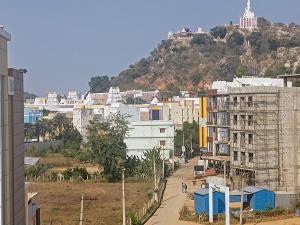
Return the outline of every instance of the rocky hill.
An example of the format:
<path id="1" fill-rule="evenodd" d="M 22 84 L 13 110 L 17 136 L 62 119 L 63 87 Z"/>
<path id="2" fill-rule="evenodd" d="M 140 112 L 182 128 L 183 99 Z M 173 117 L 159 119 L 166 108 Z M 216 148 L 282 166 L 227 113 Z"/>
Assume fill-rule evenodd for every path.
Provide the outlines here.
<path id="1" fill-rule="evenodd" d="M 215 27 L 208 33 L 202 33 L 195 35 L 192 39 L 178 40 L 178 39 L 162 41 L 156 49 L 147 57 L 130 66 L 116 77 L 111 80 L 112 85 L 118 86 L 122 89 L 140 88 L 145 89 L 156 89 L 174 91 L 183 90 L 196 91 L 208 87 L 213 80 L 231 80 L 236 76 L 250 75 L 267 76 L 275 77 L 280 74 L 300 72 L 300 26 L 293 23 L 287 25 L 279 23 L 273 24 L 263 18 L 259 18 L 259 29 L 251 32 L 245 30 L 241 30 L 236 26 L 232 25 Z"/>

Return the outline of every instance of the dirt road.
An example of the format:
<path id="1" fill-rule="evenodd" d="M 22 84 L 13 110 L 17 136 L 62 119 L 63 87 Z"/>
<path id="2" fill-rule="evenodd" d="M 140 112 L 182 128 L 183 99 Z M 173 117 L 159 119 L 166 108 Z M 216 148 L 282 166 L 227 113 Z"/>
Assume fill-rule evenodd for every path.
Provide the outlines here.
<path id="1" fill-rule="evenodd" d="M 166 188 L 165 193 L 161 207 L 157 211 L 154 215 L 145 225 L 190 225 L 195 223 L 191 223 L 179 221 L 179 213 L 183 206 L 185 202 L 186 198 L 186 194 L 181 192 L 181 185 L 184 181 L 188 186 L 188 191 L 193 191 L 192 186 L 192 182 L 193 166 L 197 164 L 197 159 L 193 159 L 187 164 L 182 166 L 178 171 L 168 179 L 167 187 Z"/>
<path id="2" fill-rule="evenodd" d="M 179 219 L 179 213 L 183 206 L 186 201 L 186 194 L 181 192 L 181 183 L 184 182 L 188 185 L 188 191 L 192 192 L 200 187 L 192 186 L 192 178 L 193 166 L 197 164 L 197 159 L 193 159 L 187 164 L 183 166 L 172 176 L 168 180 L 167 186 L 165 192 L 164 198 L 161 206 L 153 216 L 145 225 L 195 225 L 198 223 L 181 221 Z M 262 222 L 257 225 L 300 225 L 300 218 L 292 218 L 276 221 Z M 250 223 L 249 225 L 254 225 Z"/>

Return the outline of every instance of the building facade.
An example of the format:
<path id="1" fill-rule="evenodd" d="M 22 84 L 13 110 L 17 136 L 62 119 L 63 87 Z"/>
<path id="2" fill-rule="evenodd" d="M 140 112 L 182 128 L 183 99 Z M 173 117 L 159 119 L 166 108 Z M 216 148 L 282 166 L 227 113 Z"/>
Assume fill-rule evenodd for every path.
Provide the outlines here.
<path id="1" fill-rule="evenodd" d="M 220 81 L 214 82 L 212 86 L 214 89 L 207 91 L 208 107 L 207 106 L 208 114 L 208 120 L 207 124 L 208 128 L 208 156 L 206 157 L 213 165 L 217 172 L 222 173 L 226 172 L 229 175 L 232 168 L 236 168 L 233 175 L 238 178 L 240 171 L 239 171 L 242 167 L 240 163 L 238 168 L 233 166 L 237 166 L 236 158 L 240 159 L 244 164 L 244 162 L 248 156 L 252 161 L 252 151 L 249 156 L 245 151 L 241 153 L 235 151 L 237 144 L 241 144 L 243 150 L 250 147 L 253 140 L 253 135 L 249 134 L 242 129 L 250 128 L 248 124 L 253 124 L 253 115 L 245 113 L 240 116 L 240 113 L 235 112 L 233 106 L 239 104 L 239 100 L 243 102 L 243 111 L 247 105 L 246 102 L 252 100 L 246 96 L 240 98 L 237 96 L 232 97 L 232 90 L 238 90 L 242 92 L 247 89 L 252 88 L 259 90 L 260 87 L 268 87 L 273 88 L 284 87 L 284 83 L 283 79 L 260 78 L 254 77 L 235 78 L 232 82 Z M 249 185 L 253 184 L 251 178 L 254 182 L 253 173 L 246 171 L 249 176 Z M 235 182 L 236 186 L 241 184 L 241 180 L 236 180 Z M 244 120 L 243 121 L 240 126 L 240 120 Z M 292 83 L 288 83 L 289 88 Z M 260 184 L 257 178 L 257 184 Z M 263 186 L 268 185 L 265 182 Z"/>
<path id="2" fill-rule="evenodd" d="M 163 155 L 164 159 L 169 160 L 174 151 L 174 139 L 175 131 L 173 122 L 158 120 L 153 121 L 144 121 L 134 122 L 130 123 L 129 128 L 129 132 L 125 139 L 125 142 L 127 146 L 127 156 L 135 156 L 141 158 L 145 152 L 151 150 L 155 147 L 160 147 L 163 151 Z"/>
<path id="3" fill-rule="evenodd" d="M 4 28 L 0 28 L 0 104 L 0 135 L 1 139 L 0 146 L 0 223 L 6 225 L 25 225 L 25 203 L 24 160 L 24 111 L 23 70 L 8 69 L 7 52 L 7 42 L 10 41 L 10 34 L 5 31 Z"/>
<path id="4" fill-rule="evenodd" d="M 199 119 L 200 115 L 199 106 L 200 98 L 183 98 L 176 101 L 168 102 L 164 102 L 163 105 L 163 117 L 164 119 L 169 121 L 173 121 L 174 124 L 176 129 L 182 129 L 183 127 L 183 123 L 186 122 L 192 123 L 194 122 L 199 123 Z"/>
<path id="5" fill-rule="evenodd" d="M 243 176 L 245 183 L 249 185 L 266 186 L 275 190 L 300 192 L 300 139 L 299 135 L 300 129 L 300 115 L 299 111 L 300 105 L 300 88 L 262 87 L 244 87 L 242 88 L 229 88 L 228 93 L 230 97 L 229 107 L 230 117 L 230 136 L 232 172 L 233 177 L 238 178 L 237 183 L 241 182 L 239 177 Z"/>
<path id="6" fill-rule="evenodd" d="M 24 112 L 24 123 L 27 124 L 35 124 L 39 119 L 43 117 L 43 113 L 42 111 L 36 110 L 25 109 Z"/>
<path id="7" fill-rule="evenodd" d="M 85 142 L 87 142 L 88 135 L 88 131 L 87 129 L 90 124 L 90 121 L 93 121 L 94 117 L 94 109 L 90 107 L 80 106 L 78 106 L 74 108 L 73 113 L 73 125 L 79 132 L 82 135 L 84 143 Z"/>

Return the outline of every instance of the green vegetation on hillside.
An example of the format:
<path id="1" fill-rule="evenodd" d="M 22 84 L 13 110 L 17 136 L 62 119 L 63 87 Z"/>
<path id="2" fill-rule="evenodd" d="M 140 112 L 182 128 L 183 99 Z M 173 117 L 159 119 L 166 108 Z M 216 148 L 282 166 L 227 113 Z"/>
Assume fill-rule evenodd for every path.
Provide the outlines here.
<path id="1" fill-rule="evenodd" d="M 154 89 L 159 89 L 162 91 L 173 91 L 177 92 L 181 90 L 198 91 L 208 86 L 211 81 L 216 80 L 231 80 L 236 76 L 254 75 L 275 77 L 280 74 L 296 72 L 295 71 L 300 64 L 299 60 L 300 50 L 300 26 L 293 23 L 286 25 L 279 23 L 273 24 L 264 18 L 259 18 L 259 29 L 252 32 L 241 30 L 236 26 L 232 25 L 226 26 L 219 26 L 212 28 L 210 32 L 206 34 L 197 34 L 191 41 L 173 40 L 164 40 L 151 52 L 150 56 L 139 61 L 120 73 L 118 77 L 111 79 L 111 85 L 118 86 L 122 89 L 126 89 L 141 88 L 145 90 Z"/>

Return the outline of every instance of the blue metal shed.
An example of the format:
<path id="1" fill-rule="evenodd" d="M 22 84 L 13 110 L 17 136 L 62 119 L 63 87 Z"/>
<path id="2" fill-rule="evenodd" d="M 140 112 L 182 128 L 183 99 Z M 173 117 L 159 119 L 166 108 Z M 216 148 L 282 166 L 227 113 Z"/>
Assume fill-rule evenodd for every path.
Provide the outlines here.
<path id="1" fill-rule="evenodd" d="M 256 211 L 262 211 L 272 209 L 276 208 L 275 207 L 275 193 L 267 188 L 262 187 L 250 186 L 243 189 L 246 194 L 248 194 L 248 197 L 247 202 L 251 208 L 252 209 Z"/>
<path id="2" fill-rule="evenodd" d="M 237 202 L 241 202 L 241 198 L 242 192 L 237 190 L 230 192 L 230 202 L 234 203 Z M 245 204 L 247 201 L 247 194 L 244 194 L 243 201 Z"/>
<path id="3" fill-rule="evenodd" d="M 195 192 L 194 193 L 194 208 L 196 213 L 199 214 L 209 214 L 209 192 L 208 188 L 204 188 L 206 189 L 201 189 Z M 225 194 L 220 192 L 215 192 L 217 191 L 213 192 L 213 213 L 214 215 L 223 214 L 225 211 Z"/>

